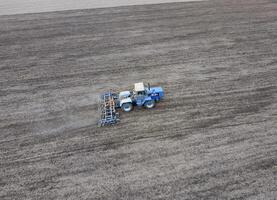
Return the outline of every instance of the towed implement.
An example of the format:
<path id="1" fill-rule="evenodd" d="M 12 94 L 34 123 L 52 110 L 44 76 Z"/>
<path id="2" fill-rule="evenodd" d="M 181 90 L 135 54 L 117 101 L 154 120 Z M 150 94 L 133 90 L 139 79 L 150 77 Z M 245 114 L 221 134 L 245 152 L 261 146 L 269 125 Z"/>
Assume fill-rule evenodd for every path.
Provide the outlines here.
<path id="1" fill-rule="evenodd" d="M 156 103 L 161 100 L 164 96 L 164 90 L 160 87 L 150 87 L 150 85 L 146 86 L 142 83 L 135 83 L 133 91 L 123 91 L 118 94 L 116 93 L 108 92 L 101 95 L 100 100 L 100 105 L 99 109 L 100 111 L 100 115 L 99 126 L 102 126 L 114 124 L 120 121 L 119 114 L 120 109 L 125 112 L 129 112 L 133 110 L 134 106 L 141 107 L 145 107 L 146 109 L 150 109 L 154 108 Z"/>
<path id="2" fill-rule="evenodd" d="M 100 112 L 100 116 L 99 125 L 102 126 L 108 125 L 110 124 L 114 124 L 120 121 L 118 112 L 116 109 L 116 103 L 117 101 L 116 94 L 112 93 L 113 92 L 109 92 L 101 95 L 100 100 L 100 106 L 99 108 Z"/>

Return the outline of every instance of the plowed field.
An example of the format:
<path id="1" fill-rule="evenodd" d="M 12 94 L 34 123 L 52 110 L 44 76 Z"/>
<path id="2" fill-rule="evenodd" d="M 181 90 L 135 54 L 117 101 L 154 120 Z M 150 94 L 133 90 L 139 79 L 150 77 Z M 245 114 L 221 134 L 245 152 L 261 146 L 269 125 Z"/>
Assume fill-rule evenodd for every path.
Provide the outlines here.
<path id="1" fill-rule="evenodd" d="M 0 199 L 196 199 L 275 199 L 277 195 L 277 22 L 277 5 L 275 1 L 255 0 L 251 1 L 213 1 L 135 6 L 4 16 L 0 17 Z M 153 110 L 137 109 L 130 113 L 121 113 L 121 123 L 111 127 L 97 128 L 97 106 L 99 94 L 112 89 L 119 91 L 132 88 L 134 82 L 148 81 L 152 86 L 163 86 L 166 96 Z"/>

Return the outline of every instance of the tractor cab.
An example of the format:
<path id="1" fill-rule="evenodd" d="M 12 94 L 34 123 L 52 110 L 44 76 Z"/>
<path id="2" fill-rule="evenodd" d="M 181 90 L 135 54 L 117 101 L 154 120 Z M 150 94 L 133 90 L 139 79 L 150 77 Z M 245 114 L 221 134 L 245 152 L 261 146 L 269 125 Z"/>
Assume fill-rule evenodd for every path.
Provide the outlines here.
<path id="1" fill-rule="evenodd" d="M 144 82 L 139 82 L 141 83 L 135 83 L 134 86 L 133 94 L 136 95 L 141 95 L 145 96 L 147 93 L 146 88 L 143 83 Z"/>
<path id="2" fill-rule="evenodd" d="M 133 97 L 135 102 L 137 106 L 141 106 L 143 105 L 145 101 L 145 96 L 146 98 L 147 94 L 146 88 L 142 82 L 138 83 L 136 83 L 134 84 Z"/>

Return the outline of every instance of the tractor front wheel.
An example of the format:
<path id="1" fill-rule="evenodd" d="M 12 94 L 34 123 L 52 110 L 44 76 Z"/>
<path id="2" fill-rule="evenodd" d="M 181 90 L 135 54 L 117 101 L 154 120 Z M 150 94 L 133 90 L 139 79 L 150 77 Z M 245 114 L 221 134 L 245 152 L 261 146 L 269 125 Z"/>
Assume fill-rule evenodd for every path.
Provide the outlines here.
<path id="1" fill-rule="evenodd" d="M 121 107 L 122 109 L 122 110 L 126 112 L 130 112 L 133 108 L 133 105 L 130 103 L 124 103 L 124 105 L 123 103 Z"/>
<path id="2" fill-rule="evenodd" d="M 147 109 L 150 109 L 154 107 L 155 105 L 155 101 L 153 100 L 148 100 L 150 101 L 146 101 L 144 105 Z"/>

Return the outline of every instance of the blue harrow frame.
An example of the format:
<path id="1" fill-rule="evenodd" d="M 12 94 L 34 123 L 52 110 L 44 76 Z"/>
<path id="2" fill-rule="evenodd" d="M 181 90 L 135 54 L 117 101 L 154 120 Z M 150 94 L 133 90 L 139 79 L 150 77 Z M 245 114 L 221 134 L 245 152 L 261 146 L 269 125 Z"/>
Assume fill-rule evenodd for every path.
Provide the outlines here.
<path id="1" fill-rule="evenodd" d="M 117 95 L 111 92 L 107 92 L 109 93 L 102 94 L 100 98 L 100 105 L 99 109 L 100 115 L 101 116 L 99 121 L 98 124 L 100 127 L 114 124 L 120 121 L 119 114 L 116 108 Z"/>

